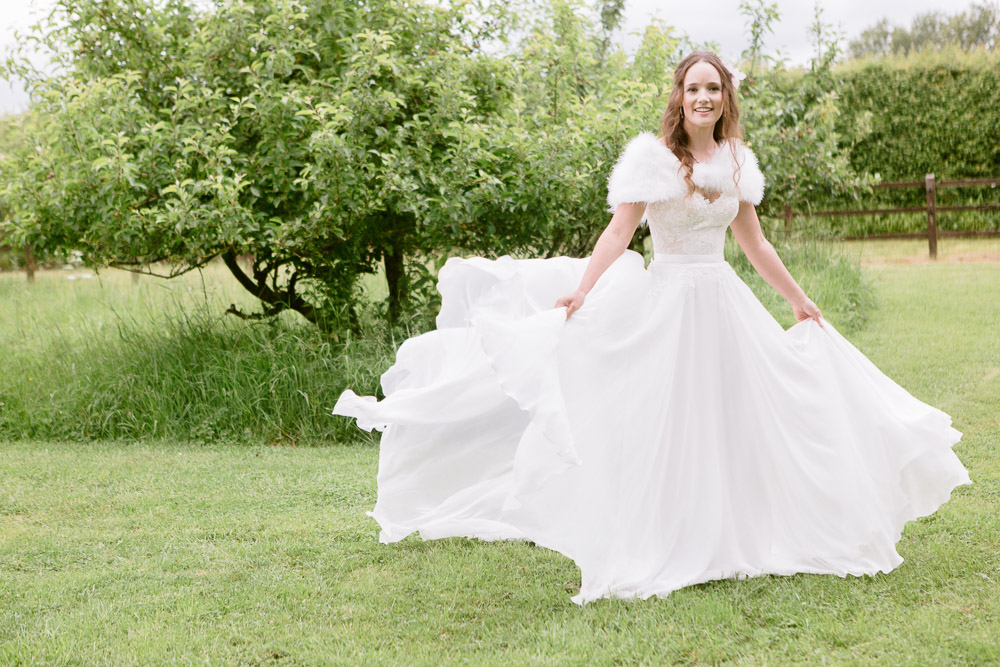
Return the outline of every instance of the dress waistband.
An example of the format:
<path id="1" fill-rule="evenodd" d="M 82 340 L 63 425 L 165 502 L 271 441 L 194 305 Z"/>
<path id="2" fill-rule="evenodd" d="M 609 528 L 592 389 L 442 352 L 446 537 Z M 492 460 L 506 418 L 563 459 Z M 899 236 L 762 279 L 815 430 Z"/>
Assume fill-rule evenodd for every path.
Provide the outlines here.
<path id="1" fill-rule="evenodd" d="M 670 263 L 716 263 L 725 261 L 723 253 L 705 254 L 682 254 L 654 252 L 654 261 L 660 261 Z"/>

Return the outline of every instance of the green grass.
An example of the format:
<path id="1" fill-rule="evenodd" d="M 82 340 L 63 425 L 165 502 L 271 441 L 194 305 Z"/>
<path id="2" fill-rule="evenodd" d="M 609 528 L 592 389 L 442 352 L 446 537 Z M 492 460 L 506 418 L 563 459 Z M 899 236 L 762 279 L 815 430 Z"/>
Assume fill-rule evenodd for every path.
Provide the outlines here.
<path id="1" fill-rule="evenodd" d="M 938 255 L 936 260 L 930 260 L 928 241 L 923 239 L 862 240 L 846 241 L 837 244 L 843 251 L 864 265 L 940 263 L 955 262 L 1000 262 L 1000 238 L 940 238 L 938 242 Z"/>
<path id="2" fill-rule="evenodd" d="M 144 277 L 136 283 L 126 272 L 110 270 L 88 280 L 89 271 L 41 271 L 31 286 L 18 274 L 0 274 L 0 302 L 4 309 L 0 325 L 0 431 L 9 437 L 76 440 L 154 438 L 201 440 L 321 442 L 348 434 L 346 426 L 328 418 L 331 407 L 342 389 L 352 383 L 373 390 L 379 378 L 370 368 L 390 365 L 397 340 L 375 322 L 364 340 L 334 341 L 290 311 L 271 322 L 248 322 L 224 313 L 231 303 L 250 313 L 255 309 L 254 300 L 219 263 L 205 269 L 171 280 Z M 354 354 L 341 353 L 348 345 Z"/>
<path id="3" fill-rule="evenodd" d="M 204 444 L 164 441 L 101 443 L 8 442 L 0 446 L 0 664 L 438 664 L 442 662 L 533 664 L 788 664 L 1000 664 L 1000 372 L 1000 264 L 939 263 L 932 265 L 882 265 L 865 271 L 881 302 L 864 329 L 850 336 L 860 349 L 911 393 L 950 412 L 964 437 L 956 450 L 974 479 L 935 515 L 909 524 L 898 549 L 906 561 L 891 574 L 860 578 L 805 575 L 713 582 L 642 602 L 602 600 L 579 609 L 568 600 L 579 586 L 578 570 L 562 555 L 524 543 L 489 543 L 460 539 L 423 542 L 414 536 L 392 546 L 377 543 L 377 524 L 363 513 L 374 505 L 377 449 L 343 442 L 317 448 Z"/>

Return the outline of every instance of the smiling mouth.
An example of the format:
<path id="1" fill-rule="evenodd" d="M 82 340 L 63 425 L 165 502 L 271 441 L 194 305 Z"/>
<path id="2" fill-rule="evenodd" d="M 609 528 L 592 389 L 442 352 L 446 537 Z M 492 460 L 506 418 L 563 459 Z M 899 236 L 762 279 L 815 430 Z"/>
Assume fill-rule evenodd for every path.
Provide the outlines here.
<path id="1" fill-rule="evenodd" d="M 710 108 L 700 107 L 699 108 L 695 108 L 694 111 L 698 113 L 709 113 L 714 109 Z"/>

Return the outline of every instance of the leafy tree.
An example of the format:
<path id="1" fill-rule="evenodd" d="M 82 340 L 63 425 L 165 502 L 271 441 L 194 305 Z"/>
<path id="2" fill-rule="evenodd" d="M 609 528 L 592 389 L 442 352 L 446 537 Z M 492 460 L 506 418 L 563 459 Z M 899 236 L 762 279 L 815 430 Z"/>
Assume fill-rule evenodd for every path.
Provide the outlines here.
<path id="1" fill-rule="evenodd" d="M 741 0 L 739 7 L 747 20 L 747 30 L 749 38 L 749 44 L 742 54 L 747 68 L 747 85 L 752 86 L 760 67 L 767 68 L 774 64 L 774 58 L 764 53 L 764 41 L 768 33 L 773 31 L 772 25 L 777 22 L 779 15 L 776 3 L 769 3 L 765 0 Z"/>
<path id="2" fill-rule="evenodd" d="M 28 269 L 28 281 L 33 280 L 33 263 L 39 261 L 45 262 L 51 259 L 45 252 L 40 253 L 30 249 L 26 252 L 24 248 L 11 248 L 11 239 L 4 231 L 4 224 L 11 217 L 11 208 L 4 196 L 0 193 L 0 270 L 24 267 Z M 28 114 L 0 116 L 0 160 L 9 155 L 23 149 L 26 138 L 34 129 L 32 119 Z"/>
<path id="3" fill-rule="evenodd" d="M 498 112 L 509 100 L 504 61 L 484 55 L 480 44 L 503 28 L 503 12 L 480 7 L 474 21 L 469 2 L 443 7 L 420 3 L 374 2 L 361 5 L 341 0 L 232 0 L 202 9 L 181 0 L 60 0 L 51 18 L 37 30 L 66 73 L 53 77 L 32 76 L 23 64 L 8 63 L 30 81 L 40 128 L 27 149 L 3 161 L 3 177 L 14 214 L 10 228 L 20 241 L 53 248 L 81 248 L 90 262 L 148 272 L 155 262 L 172 262 L 172 276 L 221 256 L 241 284 L 263 301 L 265 316 L 290 308 L 333 331 L 354 317 L 358 276 L 384 261 L 390 289 L 390 312 L 397 315 L 406 295 L 405 255 L 448 231 L 451 244 L 471 243 L 475 235 L 477 180 L 487 180 L 463 150 L 482 135 L 465 129 Z M 248 270 L 236 260 L 243 253 L 254 257 Z"/>
<path id="4" fill-rule="evenodd" d="M 855 173 L 842 144 L 863 137 L 866 129 L 863 124 L 856 125 L 853 136 L 838 135 L 836 123 L 840 111 L 837 105 L 839 83 L 832 71 L 839 54 L 839 36 L 823 20 L 820 6 L 816 5 L 810 32 L 815 52 L 806 71 L 789 71 L 782 60 L 767 56 L 760 52 L 766 37 L 779 17 L 776 3 L 746 0 L 740 5 L 751 31 L 750 45 L 742 57 L 757 73 L 748 77 L 741 89 L 742 113 L 748 139 L 758 157 L 768 181 L 765 199 L 759 209 L 764 216 L 781 216 L 786 205 L 801 211 L 833 193 L 847 193 L 857 197 L 855 186 L 873 182 L 871 175 Z"/>
<path id="5" fill-rule="evenodd" d="M 598 9 L 602 31 L 602 37 L 600 45 L 600 51 L 602 58 L 606 55 L 610 47 L 612 34 L 619 28 L 624 17 L 625 0 L 599 0 L 598 5 Z"/>
<path id="6" fill-rule="evenodd" d="M 22 117 L 14 116 L 0 116 L 0 160 L 16 148 L 17 144 L 22 139 L 21 125 Z M 2 196 L 0 196 L 0 224 L 9 217 L 10 212 L 9 207 Z M 2 231 L 0 231 L 0 247 L 5 245 Z"/>
<path id="7" fill-rule="evenodd" d="M 851 57 L 862 57 L 868 55 L 886 55 L 891 52 L 893 43 L 893 29 L 887 18 L 882 18 L 869 28 L 865 29 L 859 36 L 850 42 L 848 49 Z"/>

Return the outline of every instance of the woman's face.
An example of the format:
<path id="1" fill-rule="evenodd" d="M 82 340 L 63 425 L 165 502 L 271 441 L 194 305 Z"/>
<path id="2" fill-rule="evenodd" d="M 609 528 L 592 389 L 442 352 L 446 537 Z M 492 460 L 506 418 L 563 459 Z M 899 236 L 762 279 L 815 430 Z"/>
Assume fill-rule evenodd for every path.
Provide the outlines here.
<path id="1" fill-rule="evenodd" d="M 691 66 L 685 75 L 683 100 L 684 122 L 694 128 L 706 126 L 714 127 L 715 123 L 721 118 L 722 112 L 723 98 L 720 75 L 716 68 L 706 61 L 700 61 Z"/>

